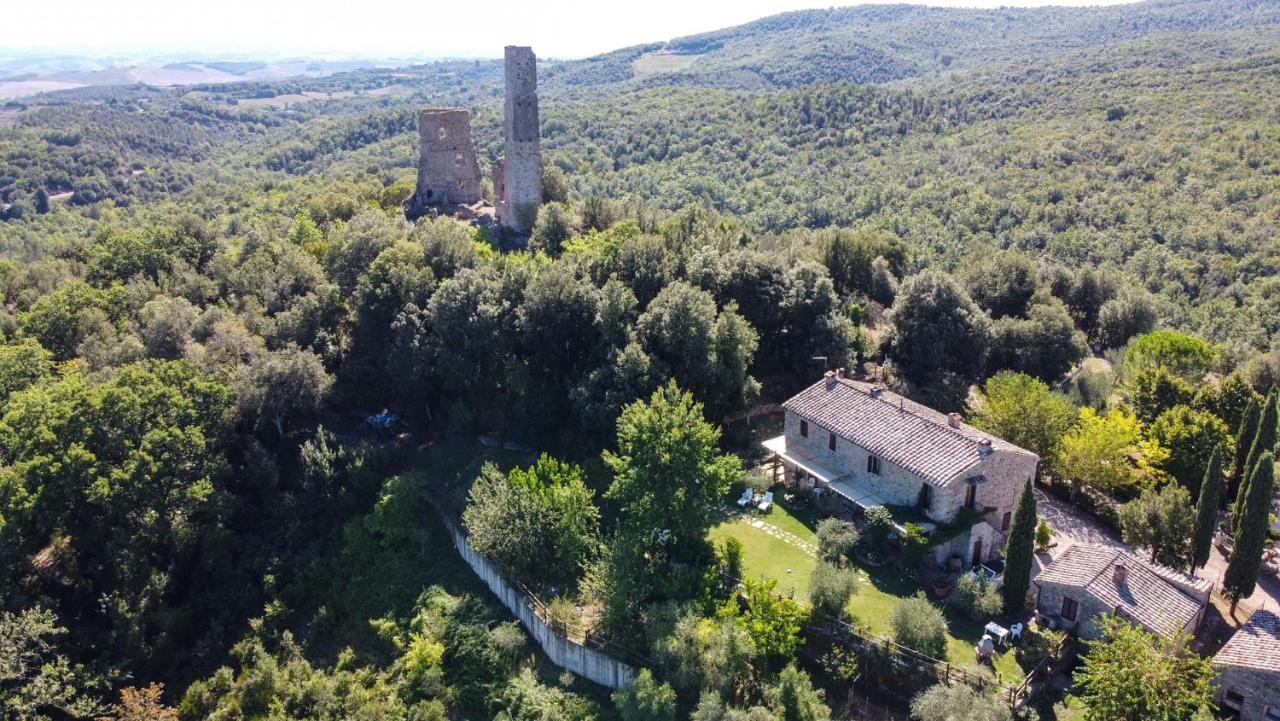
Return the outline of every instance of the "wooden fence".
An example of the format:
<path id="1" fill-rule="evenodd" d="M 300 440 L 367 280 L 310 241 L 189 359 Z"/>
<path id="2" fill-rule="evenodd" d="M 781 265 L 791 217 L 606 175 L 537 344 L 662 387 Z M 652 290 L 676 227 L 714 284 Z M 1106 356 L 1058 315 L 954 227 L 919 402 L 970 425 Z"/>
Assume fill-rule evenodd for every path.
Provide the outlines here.
<path id="1" fill-rule="evenodd" d="M 610 643 L 587 632 L 570 633 L 577 630 L 553 623 L 545 605 L 524 587 L 507 581 L 490 561 L 471 547 L 458 519 L 431 499 L 459 554 L 492 592 L 522 624 L 554 664 L 573 673 L 610 689 L 618 689 L 628 685 L 638 673 L 633 666 L 614 657 Z M 583 638 L 581 643 L 570 636 Z"/>

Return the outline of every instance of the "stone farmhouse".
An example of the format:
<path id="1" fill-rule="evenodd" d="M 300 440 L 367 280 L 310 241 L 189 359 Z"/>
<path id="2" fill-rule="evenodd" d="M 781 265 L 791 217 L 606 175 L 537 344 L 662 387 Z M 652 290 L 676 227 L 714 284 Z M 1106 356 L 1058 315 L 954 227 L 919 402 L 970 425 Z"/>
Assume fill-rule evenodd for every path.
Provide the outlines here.
<path id="1" fill-rule="evenodd" d="M 1068 548 L 1034 579 L 1037 611 L 1063 628 L 1073 629 L 1080 638 L 1095 639 L 1101 635 L 1099 624 L 1101 615 L 1112 613 L 1152 632 L 1168 636 L 1175 633 L 1195 634 L 1203 620 L 1212 588 L 1211 582 L 1145 560 L 1121 548 L 1090 544 L 1075 544 Z"/>
<path id="2" fill-rule="evenodd" d="M 909 400 L 877 385 L 848 378 L 836 370 L 784 403 L 785 433 L 763 443 L 774 466 L 776 480 L 816 493 L 831 512 L 856 519 L 872 506 L 886 506 L 898 516 L 914 515 L 928 520 L 921 524 L 938 541 L 931 547 L 935 560 L 941 564 L 954 553 L 966 564 L 979 565 L 1001 555 L 1017 501 L 1026 482 L 1036 477 L 1039 456 L 964 423 L 958 414 L 945 414 Z"/>
<path id="3" fill-rule="evenodd" d="M 1269 611 L 1259 610 L 1235 633 L 1215 656 L 1213 662 L 1220 675 L 1218 679 L 1218 702 L 1220 706 L 1238 713 L 1241 721 L 1280 721 L 1280 617 Z"/>

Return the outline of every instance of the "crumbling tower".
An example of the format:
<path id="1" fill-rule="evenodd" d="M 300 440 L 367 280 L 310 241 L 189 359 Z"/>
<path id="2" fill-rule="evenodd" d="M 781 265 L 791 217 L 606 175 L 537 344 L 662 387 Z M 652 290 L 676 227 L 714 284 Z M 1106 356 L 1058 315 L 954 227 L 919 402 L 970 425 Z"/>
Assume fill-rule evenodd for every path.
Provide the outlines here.
<path id="1" fill-rule="evenodd" d="M 505 51 L 505 106 L 504 111 L 505 155 L 494 167 L 494 180 L 498 219 L 506 227 L 520 233 L 530 232 L 542 199 L 539 119 L 537 91 L 536 58 L 530 47 L 506 46 Z"/>
<path id="2" fill-rule="evenodd" d="M 462 109 L 429 108 L 420 111 L 418 121 L 420 148 L 417 188 L 410 204 L 410 217 L 416 217 L 425 213 L 427 206 L 469 205 L 481 200 L 481 176 L 471 132 L 469 111 Z"/>

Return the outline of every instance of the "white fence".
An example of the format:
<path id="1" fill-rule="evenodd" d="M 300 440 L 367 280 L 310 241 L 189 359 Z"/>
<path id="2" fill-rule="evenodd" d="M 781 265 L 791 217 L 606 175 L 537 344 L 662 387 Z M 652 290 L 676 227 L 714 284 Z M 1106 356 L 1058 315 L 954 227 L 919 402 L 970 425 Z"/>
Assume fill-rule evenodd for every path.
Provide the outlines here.
<path id="1" fill-rule="evenodd" d="M 459 554 L 536 640 L 549 659 L 558 666 L 607 688 L 618 689 L 628 685 L 637 674 L 634 668 L 597 649 L 577 642 L 553 630 L 539 612 L 541 605 L 537 600 L 512 587 L 489 561 L 470 546 L 465 534 L 453 519 L 442 513 L 441 517 Z"/>

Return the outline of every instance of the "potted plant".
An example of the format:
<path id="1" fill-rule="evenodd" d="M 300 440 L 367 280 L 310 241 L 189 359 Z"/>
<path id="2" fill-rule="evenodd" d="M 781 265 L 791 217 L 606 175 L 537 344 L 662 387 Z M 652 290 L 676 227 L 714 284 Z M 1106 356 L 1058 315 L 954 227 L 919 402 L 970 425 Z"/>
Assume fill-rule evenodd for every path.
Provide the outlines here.
<path id="1" fill-rule="evenodd" d="M 950 593 L 952 588 L 952 584 L 950 580 L 947 576 L 938 576 L 932 583 L 932 589 L 936 598 L 943 599 L 947 597 Z"/>

